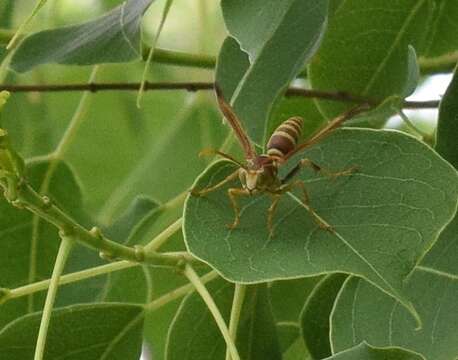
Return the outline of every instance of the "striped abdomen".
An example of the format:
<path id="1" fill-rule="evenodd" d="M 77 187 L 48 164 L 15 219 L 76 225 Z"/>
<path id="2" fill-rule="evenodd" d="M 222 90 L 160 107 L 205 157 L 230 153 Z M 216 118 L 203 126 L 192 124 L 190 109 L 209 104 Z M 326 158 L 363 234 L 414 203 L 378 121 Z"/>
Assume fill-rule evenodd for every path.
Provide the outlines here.
<path id="1" fill-rule="evenodd" d="M 275 157 L 283 158 L 287 154 L 295 149 L 298 140 L 301 134 L 303 125 L 303 119 L 299 117 L 292 117 L 282 123 L 274 132 L 270 138 L 267 144 L 267 155 Z"/>

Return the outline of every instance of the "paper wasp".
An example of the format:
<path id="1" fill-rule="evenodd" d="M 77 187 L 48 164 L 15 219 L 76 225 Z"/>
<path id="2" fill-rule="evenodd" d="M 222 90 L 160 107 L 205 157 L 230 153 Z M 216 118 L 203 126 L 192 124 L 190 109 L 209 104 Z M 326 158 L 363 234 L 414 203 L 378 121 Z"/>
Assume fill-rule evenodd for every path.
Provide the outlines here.
<path id="1" fill-rule="evenodd" d="M 369 109 L 368 105 L 357 106 L 330 121 L 313 135 L 310 139 L 300 144 L 297 143 L 302 131 L 303 119 L 299 117 L 292 117 L 281 123 L 272 134 L 267 144 L 265 154 L 257 154 L 242 125 L 235 113 L 224 98 L 221 90 L 216 84 L 215 88 L 219 107 L 233 130 L 241 146 L 245 156 L 245 165 L 228 154 L 212 149 L 202 151 L 201 155 L 216 154 L 238 165 L 238 169 L 218 183 L 210 187 L 202 189 L 192 189 L 191 194 L 195 196 L 202 196 L 220 188 L 230 181 L 239 178 L 242 186 L 241 188 L 228 188 L 227 193 L 235 213 L 235 218 L 233 223 L 227 226 L 232 229 L 236 228 L 240 221 L 240 209 L 237 201 L 237 197 L 266 193 L 271 194 L 272 202 L 268 210 L 267 226 L 271 236 L 273 232 L 273 217 L 280 198 L 285 193 L 297 188 L 301 190 L 303 195 L 303 203 L 319 226 L 324 229 L 332 231 L 331 226 L 323 222 L 310 205 L 304 182 L 300 180 L 292 180 L 302 167 L 310 167 L 314 170 L 332 178 L 350 174 L 354 171 L 355 167 L 334 173 L 327 170 L 307 158 L 300 160 L 296 166 L 281 179 L 278 175 L 278 169 L 297 153 L 321 140 L 348 119 L 365 110 Z"/>

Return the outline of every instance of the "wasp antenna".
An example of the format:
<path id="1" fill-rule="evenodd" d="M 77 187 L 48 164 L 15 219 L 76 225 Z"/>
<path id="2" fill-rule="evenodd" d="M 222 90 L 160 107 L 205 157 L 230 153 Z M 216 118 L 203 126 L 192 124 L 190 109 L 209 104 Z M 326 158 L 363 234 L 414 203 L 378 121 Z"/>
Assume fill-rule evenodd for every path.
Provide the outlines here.
<path id="1" fill-rule="evenodd" d="M 206 156 L 214 155 L 218 155 L 238 165 L 242 168 L 246 169 L 246 166 L 244 165 L 239 161 L 230 155 L 214 149 L 208 148 L 209 149 L 204 149 L 199 153 L 199 157 Z"/>

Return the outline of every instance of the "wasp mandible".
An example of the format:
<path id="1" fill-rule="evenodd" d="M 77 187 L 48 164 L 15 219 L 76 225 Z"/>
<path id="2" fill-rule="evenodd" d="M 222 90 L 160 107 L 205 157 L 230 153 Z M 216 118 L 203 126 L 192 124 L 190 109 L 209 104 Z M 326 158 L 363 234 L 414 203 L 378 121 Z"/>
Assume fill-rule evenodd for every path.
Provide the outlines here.
<path id="1" fill-rule="evenodd" d="M 308 167 L 333 179 L 339 176 L 349 175 L 357 168 L 353 167 L 339 172 L 330 172 L 309 159 L 305 158 L 300 160 L 283 178 L 279 177 L 278 170 L 283 165 L 294 155 L 321 140 L 348 119 L 361 112 L 369 109 L 368 105 L 357 106 L 330 121 L 305 142 L 298 144 L 303 126 L 303 119 L 299 117 L 292 117 L 281 123 L 272 134 L 267 144 L 265 154 L 257 154 L 242 125 L 232 108 L 224 98 L 221 90 L 218 85 L 215 85 L 216 96 L 220 109 L 233 130 L 242 148 L 245 158 L 245 163 L 240 162 L 230 155 L 217 150 L 210 149 L 202 151 L 201 155 L 216 154 L 238 165 L 238 169 L 218 183 L 210 187 L 202 189 L 192 189 L 191 194 L 195 196 L 202 196 L 216 190 L 238 177 L 241 183 L 241 188 L 228 188 L 227 193 L 235 214 L 235 220 L 227 226 L 232 229 L 236 228 L 240 222 L 240 209 L 237 199 L 239 197 L 265 193 L 271 195 L 272 203 L 268 210 L 267 225 L 270 234 L 273 235 L 273 217 L 279 201 L 282 195 L 296 188 L 300 189 L 303 195 L 302 202 L 318 225 L 325 230 L 333 231 L 331 226 L 323 222 L 309 203 L 309 199 L 304 182 L 294 178 L 301 168 Z"/>

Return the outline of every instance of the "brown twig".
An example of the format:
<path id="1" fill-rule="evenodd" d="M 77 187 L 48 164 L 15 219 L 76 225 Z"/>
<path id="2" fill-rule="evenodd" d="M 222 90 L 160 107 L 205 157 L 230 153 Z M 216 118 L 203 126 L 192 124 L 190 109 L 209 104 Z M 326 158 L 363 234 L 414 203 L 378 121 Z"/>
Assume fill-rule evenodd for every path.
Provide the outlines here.
<path id="1" fill-rule="evenodd" d="M 6 90 L 12 93 L 29 92 L 61 92 L 84 91 L 96 92 L 103 91 L 138 91 L 140 83 L 84 83 L 80 84 L 54 84 L 32 85 L 18 85 L 8 84 L 0 85 L 0 90 Z M 355 95 L 345 92 L 335 92 L 316 90 L 309 90 L 295 87 L 291 87 L 286 92 L 286 96 L 298 96 L 308 98 L 314 98 L 326 100 L 352 103 L 357 104 L 363 104 L 376 105 L 380 103 L 378 100 Z M 192 92 L 204 90 L 212 90 L 215 85 L 211 82 L 154 82 L 156 83 L 147 82 L 145 85 L 145 91 L 162 90 L 184 90 Z M 404 108 L 417 109 L 438 108 L 440 100 L 430 100 L 428 101 L 404 101 Z"/>

